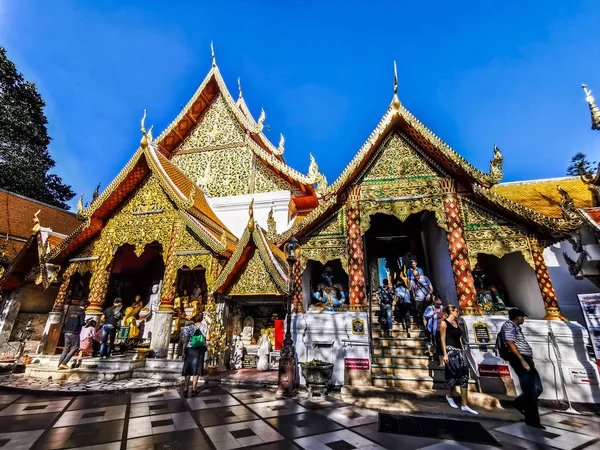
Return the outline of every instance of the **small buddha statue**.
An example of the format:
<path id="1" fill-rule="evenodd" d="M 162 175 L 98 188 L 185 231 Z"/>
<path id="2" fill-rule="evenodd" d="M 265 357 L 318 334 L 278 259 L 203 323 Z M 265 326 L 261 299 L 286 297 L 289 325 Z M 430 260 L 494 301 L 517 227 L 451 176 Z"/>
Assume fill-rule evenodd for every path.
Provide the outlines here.
<path id="1" fill-rule="evenodd" d="M 176 296 L 173 301 L 173 308 L 175 312 L 179 312 L 181 311 L 182 303 L 182 299 L 180 295 L 176 295 Z"/>
<path id="2" fill-rule="evenodd" d="M 201 297 L 201 288 L 199 283 L 195 283 L 194 288 L 192 292 L 191 299 L 193 300 L 200 299 Z"/>
<path id="3" fill-rule="evenodd" d="M 122 327 L 129 327 L 129 333 L 128 337 L 131 339 L 137 338 L 140 331 L 137 325 L 137 320 L 134 315 L 135 311 L 133 307 L 126 308 L 124 313 L 124 317 L 122 321 Z"/>

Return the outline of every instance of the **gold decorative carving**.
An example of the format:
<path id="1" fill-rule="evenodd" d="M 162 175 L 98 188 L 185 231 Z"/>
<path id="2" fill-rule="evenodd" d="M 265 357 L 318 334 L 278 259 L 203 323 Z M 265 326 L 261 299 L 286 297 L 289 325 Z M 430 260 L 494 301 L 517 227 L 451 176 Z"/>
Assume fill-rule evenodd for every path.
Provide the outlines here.
<path id="1" fill-rule="evenodd" d="M 409 144 L 407 139 L 401 138 L 398 134 L 394 133 L 382 144 L 377 152 L 376 157 L 371 159 L 373 162 L 362 177 L 362 180 L 382 180 L 433 177 L 437 177 L 439 174 L 414 147 Z"/>
<path id="2" fill-rule="evenodd" d="M 324 195 L 327 189 L 327 181 L 326 176 L 319 172 L 319 167 L 315 159 L 311 153 L 310 155 L 310 163 L 308 173 L 308 177 L 314 185 L 316 183 L 316 192 L 320 195 Z"/>
<path id="3" fill-rule="evenodd" d="M 490 178 L 496 183 L 500 182 L 504 177 L 502 168 L 503 162 L 503 157 L 499 149 L 494 144 L 494 156 L 490 163 Z"/>
<path id="4" fill-rule="evenodd" d="M 267 236 L 271 241 L 276 234 L 277 234 L 276 229 L 276 222 L 274 218 L 274 212 L 273 207 L 272 207 L 268 214 L 267 223 Z"/>
<path id="5" fill-rule="evenodd" d="M 396 201 L 360 201 L 360 229 L 362 236 L 369 229 L 372 216 L 378 213 L 388 214 L 396 217 L 403 222 L 411 215 L 424 211 L 429 211 L 434 213 L 438 225 L 443 229 L 447 231 L 447 226 L 443 202 L 441 197 L 429 196 L 410 200 Z"/>
<path id="6" fill-rule="evenodd" d="M 198 150 L 209 146 L 224 145 L 238 143 L 244 140 L 244 130 L 226 103 L 222 95 L 218 95 L 203 116 L 196 127 L 179 148 L 178 151 Z"/>
<path id="7" fill-rule="evenodd" d="M 206 194 L 213 197 L 218 197 L 249 194 L 253 153 L 247 146 L 240 146 L 223 149 L 193 153 L 177 154 L 173 157 L 172 162 L 193 180 L 201 181 Z M 205 173 L 208 166 L 210 174 Z"/>
<path id="8" fill-rule="evenodd" d="M 328 247 L 302 247 L 301 271 L 303 272 L 306 268 L 309 260 L 313 260 L 325 265 L 329 262 L 336 260 L 340 260 L 342 266 L 345 272 L 348 273 L 348 260 L 347 249 L 345 240 L 331 240 L 327 242 L 332 246 Z M 321 242 L 321 244 L 325 244 L 325 242 Z"/>
<path id="9" fill-rule="evenodd" d="M 264 193 L 285 190 L 292 192 L 293 195 L 299 196 L 303 194 L 297 187 L 291 184 L 280 176 L 276 174 L 264 164 L 261 160 L 257 158 L 256 162 L 254 180 L 254 193 Z"/>
<path id="10" fill-rule="evenodd" d="M 227 295 L 282 295 L 282 293 L 274 282 L 259 255 L 257 251 L 248 262 L 245 268 L 238 279 L 234 283 Z"/>
<path id="11" fill-rule="evenodd" d="M 479 253 L 489 254 L 501 258 L 507 254 L 520 252 L 528 264 L 533 267 L 534 263 L 531 252 L 527 230 L 522 226 L 513 223 L 488 210 L 469 199 L 461 197 L 461 209 L 463 216 L 463 222 L 465 226 L 464 234 L 472 267 L 477 263 Z"/>

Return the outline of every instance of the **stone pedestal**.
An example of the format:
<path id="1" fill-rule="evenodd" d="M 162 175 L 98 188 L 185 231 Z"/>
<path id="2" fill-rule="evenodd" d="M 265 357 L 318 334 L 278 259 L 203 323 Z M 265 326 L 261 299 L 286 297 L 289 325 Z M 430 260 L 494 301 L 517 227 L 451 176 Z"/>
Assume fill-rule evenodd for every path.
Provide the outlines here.
<path id="1" fill-rule="evenodd" d="M 14 325 L 21 306 L 21 304 L 23 293 L 22 289 L 17 289 L 10 294 L 5 300 L 0 314 L 0 353 L 2 352 L 2 348 L 6 346 L 9 341 L 12 331 Z"/>
<path id="2" fill-rule="evenodd" d="M 157 311 L 154 316 L 151 334 L 150 349 L 154 351 L 155 357 L 160 358 L 165 358 L 167 357 L 171 334 L 173 313 L 169 311 Z"/>
<path id="3" fill-rule="evenodd" d="M 47 320 L 40 343 L 37 350 L 37 353 L 48 355 L 49 354 L 54 354 L 61 331 L 64 313 L 61 309 L 60 311 L 51 311 Z"/>

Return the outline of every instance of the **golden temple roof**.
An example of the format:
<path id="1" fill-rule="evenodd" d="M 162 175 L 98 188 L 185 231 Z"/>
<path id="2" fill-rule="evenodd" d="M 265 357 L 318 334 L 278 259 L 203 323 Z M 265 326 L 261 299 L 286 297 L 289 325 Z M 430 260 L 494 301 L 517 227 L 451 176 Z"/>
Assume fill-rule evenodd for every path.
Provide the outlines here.
<path id="1" fill-rule="evenodd" d="M 539 213 L 552 218 L 562 218 L 560 206 L 561 196 L 557 188 L 558 185 L 567 192 L 574 201 L 577 208 L 589 208 L 593 206 L 592 201 L 592 194 L 585 183 L 578 177 L 563 177 L 559 178 L 505 183 L 498 184 L 491 190 L 515 202 L 531 209 Z"/>

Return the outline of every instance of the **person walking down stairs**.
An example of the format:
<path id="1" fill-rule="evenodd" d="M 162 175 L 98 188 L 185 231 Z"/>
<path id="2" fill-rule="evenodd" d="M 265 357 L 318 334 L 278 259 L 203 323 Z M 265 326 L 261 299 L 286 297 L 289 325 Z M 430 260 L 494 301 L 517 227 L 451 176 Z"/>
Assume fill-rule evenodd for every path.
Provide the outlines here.
<path id="1" fill-rule="evenodd" d="M 458 323 L 458 319 L 460 314 L 458 308 L 453 305 L 447 305 L 445 311 L 447 318 L 441 322 L 440 333 L 443 356 L 443 361 L 445 364 L 445 375 L 446 385 L 449 389 L 446 399 L 452 408 L 459 408 L 452 397 L 456 386 L 460 386 L 461 394 L 461 410 L 475 415 L 479 414 L 468 406 L 468 397 L 469 367 L 464 347 L 462 336 L 462 331 Z"/>
<path id="2" fill-rule="evenodd" d="M 399 279 L 397 282 L 395 290 L 396 304 L 396 321 L 402 325 L 407 334 L 407 338 L 410 338 L 411 318 L 410 314 L 411 300 L 411 295 L 410 291 L 406 286 L 403 280 Z"/>
<path id="3" fill-rule="evenodd" d="M 384 332 L 388 338 L 393 327 L 393 322 L 392 318 L 393 308 L 393 293 L 389 285 L 389 281 L 387 278 L 383 280 L 383 285 L 378 288 L 377 294 L 377 298 L 379 302 L 380 310 L 380 314 L 382 314 L 387 318 L 386 322 L 387 328 Z"/>

